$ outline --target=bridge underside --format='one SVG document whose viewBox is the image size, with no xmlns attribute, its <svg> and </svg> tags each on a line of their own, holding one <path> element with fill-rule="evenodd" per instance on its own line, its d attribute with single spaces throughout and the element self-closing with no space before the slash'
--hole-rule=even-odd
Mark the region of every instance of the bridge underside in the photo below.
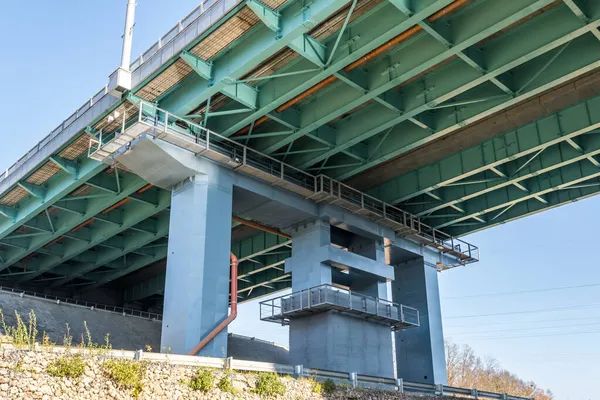
<svg viewBox="0 0 600 400">
<path fill-rule="evenodd" d="M 260 2 L 251 0 L 239 3 L 219 1 L 206 14 L 220 15 L 209 24 L 191 23 L 136 62 L 132 90 L 117 100 L 104 93 L 107 105 L 93 99 L 61 125 L 78 128 L 51 152 L 37 148 L 35 168 L 13 173 L 0 182 L 0 280 L 3 285 L 154 308 L 162 304 L 170 216 L 171 192 L 151 185 L 137 175 L 117 166 L 111 167 L 88 158 L 89 135 L 108 134 L 119 128 L 119 118 L 143 100 L 312 174 L 325 174 L 418 216 L 421 221 L 451 235 L 460 236 L 599 193 L 600 182 L 600 3 L 589 0 L 458 1 L 444 0 L 318 0 L 308 5 L 296 0 Z M 290 274 L 285 272 L 282 261 L 291 255 L 291 240 L 233 223 L 231 247 L 240 259 L 239 301 L 245 301 L 291 287 Z M 261 206 L 249 197 L 234 196 L 234 214 L 242 216 Z"/>
</svg>

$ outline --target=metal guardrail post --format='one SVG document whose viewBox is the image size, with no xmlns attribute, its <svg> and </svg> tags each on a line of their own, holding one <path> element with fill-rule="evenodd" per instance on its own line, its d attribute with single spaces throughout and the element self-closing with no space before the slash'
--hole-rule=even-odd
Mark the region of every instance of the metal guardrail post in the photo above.
<svg viewBox="0 0 600 400">
<path fill-rule="evenodd" d="M 143 357 L 143 350 L 140 349 L 140 350 L 135 351 L 134 358 L 134 360 L 139 361 L 141 361 Z"/>
<path fill-rule="evenodd" d="M 303 377 L 304 373 L 304 370 L 303 365 L 297 365 L 295 366 L 294 367 L 294 375 L 296 378 L 300 378 Z"/>
<path fill-rule="evenodd" d="M 479 398 L 477 389 L 471 389 L 471 395 L 475 400 L 479 400 L 477 399 Z"/>
<path fill-rule="evenodd" d="M 400 393 L 404 393 L 404 383 L 402 378 L 398 378 L 396 381 L 397 391 Z"/>
<path fill-rule="evenodd" d="M 349 379 L 351 382 L 352 387 L 355 388 L 358 386 L 358 382 L 357 373 L 355 372 L 350 372 L 349 375 Z"/>
<path fill-rule="evenodd" d="M 436 393 L 434 394 L 439 395 L 443 395 L 444 393 L 444 385 L 442 384 L 436 384 L 436 390 L 435 388 Z"/>
</svg>

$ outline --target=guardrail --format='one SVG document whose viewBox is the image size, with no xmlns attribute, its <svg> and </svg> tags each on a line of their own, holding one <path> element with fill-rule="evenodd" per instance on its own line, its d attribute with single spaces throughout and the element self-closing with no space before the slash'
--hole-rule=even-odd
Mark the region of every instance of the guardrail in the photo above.
<svg viewBox="0 0 600 400">
<path fill-rule="evenodd" d="M 85 301 L 63 297 L 43 294 L 25 290 L 23 290 L 0 286 L 0 291 L 14 293 L 24 297 L 24 296 L 56 302 L 58 304 L 63 303 L 88 308 L 94 310 L 98 310 L 117 313 L 155 321 L 162 321 L 162 314 L 136 310 L 127 308 L 102 304 Z"/>
<path fill-rule="evenodd" d="M 260 320 L 278 323 L 285 325 L 289 323 L 289 319 L 301 317 L 312 314 L 334 310 L 360 318 L 367 318 L 372 322 L 377 322 L 391 326 L 394 330 L 420 326 L 419 313 L 417 309 L 372 296 L 361 294 L 327 284 L 317 286 L 260 302 Z"/>
<path fill-rule="evenodd" d="M 295 192 L 314 201 L 334 204 L 366 217 L 382 225 L 391 227 L 397 234 L 409 237 L 421 243 L 438 249 L 444 253 L 454 256 L 458 261 L 454 266 L 478 261 L 479 249 L 473 245 L 444 233 L 421 222 L 418 217 L 324 175 L 315 176 L 255 150 L 231 139 L 220 135 L 186 119 L 177 116 L 141 100 L 135 113 L 124 113 L 121 117 L 123 122 L 111 132 L 98 132 L 96 137 L 90 139 L 90 157 L 102 161 L 111 157 L 128 143 L 146 133 L 163 140 L 270 183 Z"/>
<path fill-rule="evenodd" d="M 134 86 L 150 75 L 168 61 L 176 51 L 180 51 L 194 40 L 228 12 L 242 1 L 236 0 L 207 0 L 178 22 L 179 23 L 141 55 L 130 64 Z M 19 168 L 42 148 L 61 133 L 108 94 L 108 86 L 106 85 L 92 96 L 43 139 L 12 165 L 0 174 L 0 183 Z M 171 54 L 167 57 L 162 57 L 158 62 L 154 62 L 155 56 L 163 50 L 165 50 Z M 139 72 L 140 66 L 150 65 Z"/>
<path fill-rule="evenodd" d="M 484 398 L 506 400 L 535 400 L 534 398 L 514 396 L 505 394 L 441 385 L 411 382 L 400 379 L 363 375 L 355 373 L 348 373 L 305 368 L 301 364 L 296 366 L 281 364 L 242 360 L 231 358 L 219 358 L 161 353 L 149 353 L 142 350 L 133 351 L 113 350 L 108 350 L 102 357 L 123 359 L 144 360 L 150 362 L 166 362 L 172 365 L 180 365 L 253 372 L 267 372 L 293 376 L 297 378 L 311 378 L 319 380 L 331 379 L 337 383 L 349 384 L 353 387 L 371 387 L 381 389 L 393 390 L 402 393 L 408 392 L 435 395 L 457 395 L 467 398 L 480 399 Z M 67 349 L 61 346 L 53 346 L 45 351 L 64 353 Z M 88 350 L 76 348 L 68 348 L 70 352 L 83 354 Z M 3 344 L 4 349 L 15 348 L 9 344 Z"/>
</svg>

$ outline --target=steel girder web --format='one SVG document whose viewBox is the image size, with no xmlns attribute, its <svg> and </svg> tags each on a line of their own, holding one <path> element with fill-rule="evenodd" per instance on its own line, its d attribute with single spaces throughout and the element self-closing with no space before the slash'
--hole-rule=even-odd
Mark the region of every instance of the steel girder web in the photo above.
<svg viewBox="0 0 600 400">
<path fill-rule="evenodd" d="M 28 222 L 28 226 L 35 226 L 36 228 L 49 230 L 47 235 L 34 236 L 27 239 L 27 245 L 20 248 L 14 248 L 7 252 L 4 262 L 0 271 L 37 252 L 49 253 L 50 256 L 61 256 L 62 254 L 56 255 L 50 252 L 46 252 L 43 247 L 63 237 L 90 220 L 98 214 L 110 207 L 122 201 L 146 185 L 147 183 L 135 175 L 128 173 L 115 174 L 111 175 L 101 173 L 84 182 L 79 182 L 103 192 L 101 196 L 86 198 L 75 201 L 54 201 L 53 208 L 61 210 L 50 218 L 45 215 L 39 215 Z M 1 243 L 11 243 L 19 239 L 8 239 Z"/>
<path fill-rule="evenodd" d="M 128 224 L 121 234 L 112 236 L 93 247 L 89 247 L 86 251 L 79 254 L 71 259 L 72 263 L 55 268 L 51 272 L 61 277 L 50 285 L 57 288 L 77 278 L 85 278 L 86 275 L 103 266 L 108 265 L 121 258 L 125 258 L 132 253 L 144 253 L 149 245 L 159 239 L 164 237 L 168 234 L 169 222 L 169 212 L 162 212 L 166 208 L 163 201 L 160 206 L 151 210 L 147 208 L 138 215 L 145 215 L 140 222 L 133 225 Z M 137 217 L 126 217 L 131 220 Z M 170 198 L 169 192 L 165 195 Z M 123 210 L 125 214 L 129 210 Z"/>
<path fill-rule="evenodd" d="M 391 203 L 398 203 L 408 210 L 421 216 L 430 214 L 453 206 L 463 209 L 462 205 L 465 201 L 501 188 L 513 186 L 525 192 L 529 191 L 527 179 L 576 162 L 589 161 L 600 151 L 600 136 L 594 133 L 600 128 L 600 95 L 532 123 L 489 140 L 477 146 L 467 149 L 434 163 L 389 181 L 373 190 L 369 193 Z M 425 204 L 411 204 L 416 197 L 422 195 L 433 197 Z"/>
<path fill-rule="evenodd" d="M 477 197 L 472 198 L 461 203 L 461 207 L 466 211 L 461 216 L 451 216 L 438 219 L 433 226 L 439 229 L 446 228 L 458 223 L 471 220 L 474 216 L 483 217 L 488 223 L 498 219 L 498 213 L 504 213 L 517 204 L 541 196 L 545 199 L 544 203 L 540 202 L 544 207 L 550 203 L 549 197 L 553 192 L 600 177 L 600 168 L 586 160 L 573 163 L 530 178 L 526 181 L 527 191 L 522 190 L 514 186 L 507 186 Z"/>
<path fill-rule="evenodd" d="M 239 271 L 238 298 L 243 302 L 266 294 L 284 289 L 291 286 L 290 276 L 284 272 L 284 260 L 291 256 L 291 240 L 283 237 L 266 232 L 262 232 L 258 235 L 241 241 L 232 245 L 232 251 L 237 255 L 240 262 Z"/>
<path fill-rule="evenodd" d="M 106 168 L 106 165 L 89 159 L 85 159 L 78 163 L 73 162 L 55 157 L 51 157 L 52 161 L 57 164 L 62 171 L 59 172 L 45 183 L 43 187 L 39 187 L 37 191 L 38 195 L 30 195 L 18 203 L 17 207 L 12 207 L 4 206 L 0 207 L 0 239 L 4 238 L 27 223 L 30 219 L 34 218 L 50 206 L 77 188 L 86 181 L 92 178 Z M 27 184 L 24 180 L 21 184 Z M 0 268 L 4 265 L 0 263 Z M 39 195 L 43 192 L 42 196 Z"/>
<path fill-rule="evenodd" d="M 297 156 L 292 162 L 302 167 L 336 154 L 339 150 L 351 148 L 355 143 L 364 148 L 367 139 L 368 162 L 356 167 L 335 169 L 329 173 L 344 179 L 445 135 L 494 113 L 549 89 L 599 66 L 600 44 L 595 36 L 588 33 L 598 25 L 598 20 L 585 24 L 573 15 L 567 7 L 558 7 L 533 19 L 513 34 L 500 36 L 487 42 L 480 48 L 473 48 L 466 52 L 478 54 L 481 64 L 487 66 L 486 74 L 470 67 L 461 57 L 398 90 L 399 95 L 404 99 L 403 113 L 395 113 L 376 103 L 368 106 L 335 125 L 337 147 L 317 154 Z M 395 59 L 409 51 L 426 61 L 432 55 L 420 55 L 427 51 L 432 52 L 437 46 L 432 37 L 423 36 L 389 56 Z M 512 98 L 490 80 L 510 72 L 510 86 L 515 94 Z M 385 81 L 386 75 L 382 78 L 381 73 L 390 68 L 384 61 L 369 69 L 371 75 L 370 82 Z M 392 127 L 396 127 L 383 146 L 376 135 L 383 135 Z M 413 76 L 397 70 L 405 65 L 398 61 L 395 73 L 407 78 Z M 552 20 L 552 26 L 559 27 L 547 35 L 543 34 Z M 422 126 L 407 122 L 408 118 L 416 118 L 422 122 Z M 317 99 L 309 105 L 318 109 L 321 100 Z M 578 55 L 583 53 L 587 55 L 583 59 Z M 329 101 L 324 94 L 322 102 Z M 362 95 L 366 100 L 371 95 Z M 402 82 L 396 78 L 395 83 Z"/>
<path fill-rule="evenodd" d="M 539 9 L 549 4 L 549 2 L 537 2 L 526 6 L 522 2 L 514 3 L 509 7 L 504 4 L 485 2 L 460 14 L 457 21 L 451 25 L 460 28 L 454 34 L 454 46 L 448 48 L 430 35 L 423 34 L 408 41 L 394 51 L 388 53 L 388 57 L 370 66 L 368 72 L 359 71 L 359 75 L 363 75 L 362 81 L 367 83 L 368 91 L 359 91 L 348 85 L 340 86 L 335 90 L 325 93 L 306 105 L 306 112 L 299 118 L 303 123 L 299 130 L 292 136 L 278 141 L 273 140 L 258 147 L 262 151 L 271 152 L 287 144 L 291 140 L 299 137 L 312 127 L 329 122 L 393 89 L 404 82 L 415 77 L 455 57 L 458 52 L 468 50 L 482 40 Z M 484 82 L 504 72 L 492 67 L 495 61 L 506 61 L 506 48 L 497 48 L 491 55 L 504 55 L 504 59 L 491 57 L 480 60 L 493 72 L 484 75 L 461 60 L 450 63 L 459 67 L 463 73 L 457 76 L 449 74 L 446 68 L 438 68 L 440 79 L 434 82 L 419 80 L 401 91 L 401 95 L 404 99 L 400 112 L 393 112 L 375 104 L 387 117 L 388 123 L 373 125 L 373 129 L 357 129 L 348 131 L 336 129 L 340 137 L 336 141 L 337 147 L 329 152 L 307 160 L 304 162 L 317 162 L 357 143 L 402 121 L 408 120 L 429 109 L 429 105 L 434 105 L 450 99 L 480 83 Z M 512 56 L 525 56 L 523 62 L 540 54 L 539 44 L 531 46 L 532 41 L 525 41 L 529 46 L 512 42 Z M 566 9 L 565 13 L 570 33 L 582 26 L 582 22 Z M 514 41 L 514 34 L 502 39 Z M 584 27 L 580 34 L 588 32 L 590 28 Z M 308 164 L 296 163 L 301 167 Z M 491 43 L 486 49 L 491 51 Z M 522 36 L 518 43 L 523 43 Z"/>
<path fill-rule="evenodd" d="M 259 234 L 232 244 L 232 251 L 237 255 L 240 262 L 240 272 L 238 276 L 240 283 L 240 293 L 246 293 L 239 296 L 245 299 L 251 295 L 250 283 L 256 287 L 266 286 L 272 280 L 280 284 L 286 284 L 285 279 L 280 277 L 283 273 L 283 260 L 289 257 L 291 240 L 266 232 L 260 232 Z M 167 256 L 167 241 L 154 241 L 140 248 L 141 251 L 131 251 L 131 256 L 115 258 L 113 262 L 97 265 L 113 268 L 112 270 L 88 273 L 84 278 L 91 282 L 81 290 L 89 290 L 107 283 L 134 272 Z M 160 221 L 159 235 L 166 236 L 168 232 L 168 214 L 165 219 Z M 79 272 L 85 267 L 85 263 L 76 268 Z"/>
<path fill-rule="evenodd" d="M 552 192 L 546 195 L 549 204 L 544 204 L 538 201 L 533 200 L 529 200 L 508 205 L 498 211 L 494 211 L 490 213 L 489 222 L 473 224 L 465 223 L 456 223 L 444 229 L 453 235 L 460 236 L 472 233 L 544 211 L 594 196 L 600 194 L 600 181 L 597 177 L 589 180 L 578 180 L 579 183 L 570 182 L 570 184 L 562 185 Z"/>
<path fill-rule="evenodd" d="M 349 0 L 337 0 L 331 1 L 321 0 L 312 3 L 307 9 L 300 1 L 293 2 L 281 12 L 278 32 L 274 33 L 268 26 L 264 26 L 254 29 L 249 41 L 236 45 L 236 52 L 227 52 L 214 60 L 209 81 L 200 75 L 194 75 L 185 79 L 177 90 L 172 91 L 159 99 L 160 107 L 178 115 L 185 115 L 192 111 L 199 105 L 207 101 L 216 94 L 221 93 L 232 96 L 234 100 L 240 99 L 231 90 L 232 81 L 239 79 L 252 70 L 262 62 L 288 46 L 295 40 L 307 33 L 311 28 L 327 19 L 346 4 Z M 259 2 L 254 0 L 247 3 L 256 14 L 264 15 L 257 9 L 262 8 L 266 14 L 270 10 Z"/>
<path fill-rule="evenodd" d="M 95 216 L 90 223 L 83 223 L 79 229 L 74 229 L 63 235 L 61 241 L 46 246 L 43 253 L 27 261 L 26 267 L 29 273 L 22 278 L 19 282 L 29 281 L 47 272 L 55 273 L 54 268 L 65 264 L 74 259 L 89 261 L 88 268 L 73 268 L 62 281 L 53 283 L 53 287 L 68 281 L 74 276 L 81 276 L 96 265 L 100 265 L 136 249 L 149 241 L 154 239 L 156 234 L 162 234 L 150 217 L 167 209 L 170 204 L 170 193 L 161 189 L 154 188 L 142 195 L 130 196 L 130 201 L 114 209 L 110 208 Z M 133 234 L 123 237 L 124 233 L 132 230 Z M 168 215 L 165 219 L 168 225 Z"/>
<path fill-rule="evenodd" d="M 234 52 L 228 52 L 214 60 L 213 73 L 214 86 L 206 85 L 205 81 L 195 76 L 186 81 L 178 88 L 160 100 L 161 107 L 180 115 L 192 110 L 220 91 L 222 87 L 242 77 L 278 51 L 290 45 L 298 52 L 298 47 L 291 44 L 310 30 L 306 25 L 314 26 L 333 15 L 333 8 L 339 9 L 349 2 L 330 2 L 328 15 L 315 14 L 328 2 L 316 2 L 311 5 L 310 23 L 301 20 L 308 15 L 298 11 L 299 2 L 287 8 L 279 15 L 280 25 L 283 29 L 279 32 L 274 32 L 265 24 L 255 29 L 252 35 L 241 39 Z M 213 127 L 218 133 L 228 136 L 249 125 L 255 120 L 273 111 L 280 105 L 298 95 L 324 79 L 332 75 L 348 64 L 359 59 L 366 54 L 412 26 L 418 21 L 450 4 L 452 0 L 427 0 L 418 2 L 418 8 L 414 15 L 408 18 L 397 12 L 393 19 L 379 29 L 377 24 L 371 24 L 375 29 L 368 33 L 366 29 L 353 39 L 351 55 L 346 51 L 337 51 L 335 56 L 325 68 L 315 70 L 315 63 L 305 58 L 301 58 L 290 66 L 284 73 L 307 72 L 302 74 L 286 76 L 279 79 L 267 79 L 259 85 L 257 102 L 258 106 L 254 112 L 243 116 L 238 115 L 228 118 L 234 125 Z M 335 46 L 326 43 L 324 54 L 328 58 Z M 218 118 L 217 124 L 226 120 Z M 344 48 L 349 46 L 342 44 Z"/>
</svg>

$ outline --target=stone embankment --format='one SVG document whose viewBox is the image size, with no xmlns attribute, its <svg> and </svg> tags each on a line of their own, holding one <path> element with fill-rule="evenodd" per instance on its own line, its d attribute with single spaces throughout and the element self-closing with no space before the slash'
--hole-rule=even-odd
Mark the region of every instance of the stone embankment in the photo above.
<svg viewBox="0 0 600 400">
<path fill-rule="evenodd" d="M 135 398 L 134 389 L 124 387 L 106 374 L 106 362 L 112 359 L 111 351 L 87 349 L 37 346 L 36 350 L 18 349 L 10 345 L 4 345 L 0 350 L 0 399 L 80 400 L 127 399 Z M 191 365 L 182 365 L 166 361 L 125 361 L 131 363 L 141 363 L 143 374 L 140 381 L 138 399 L 260 399 L 265 398 L 255 393 L 259 374 L 217 370 L 212 370 L 215 379 L 207 392 L 192 389 L 189 384 L 198 373 L 198 367 Z M 290 377 L 280 377 L 285 387 L 285 394 L 274 397 L 281 399 L 354 399 L 358 400 L 377 399 L 399 399 L 412 400 L 424 397 L 412 395 L 404 395 L 390 391 L 377 391 L 369 389 L 352 390 L 346 387 L 339 387 L 331 394 L 315 393 L 315 382 L 307 379 L 297 379 Z M 48 370 L 59 360 L 69 359 L 74 357 L 83 362 L 81 375 L 77 377 L 54 376 Z M 226 374 L 230 379 L 235 395 L 217 388 L 218 383 Z"/>
</svg>

